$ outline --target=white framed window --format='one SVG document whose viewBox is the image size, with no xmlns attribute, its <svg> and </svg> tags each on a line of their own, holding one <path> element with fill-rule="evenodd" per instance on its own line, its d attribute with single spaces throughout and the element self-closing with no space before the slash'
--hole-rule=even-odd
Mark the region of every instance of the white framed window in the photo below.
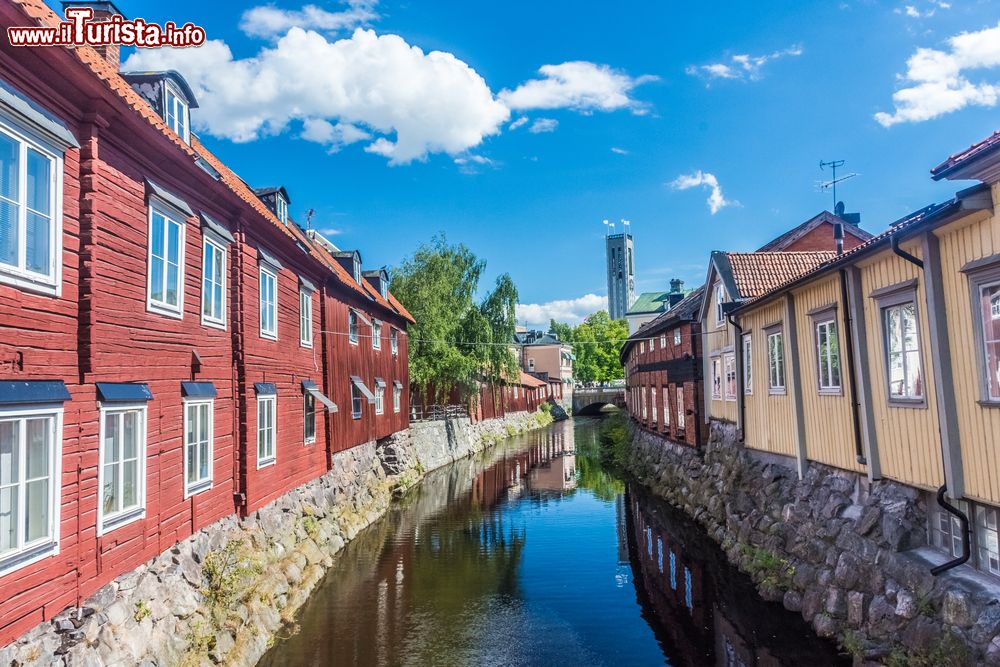
<svg viewBox="0 0 1000 667">
<path fill-rule="evenodd" d="M 390 334 L 391 352 L 393 356 L 398 356 L 399 348 L 398 330 L 392 327 Z"/>
<path fill-rule="evenodd" d="M 98 533 L 102 534 L 145 516 L 146 487 L 145 478 L 147 435 L 146 428 L 147 404 L 102 406 L 100 412 L 100 455 L 98 513 Z"/>
<path fill-rule="evenodd" d="M 401 408 L 401 398 L 402 390 L 401 386 L 394 384 L 393 389 L 393 409 L 394 413 L 399 413 Z"/>
<path fill-rule="evenodd" d="M 680 345 L 682 341 L 682 336 L 680 328 L 675 328 L 673 335 L 673 341 L 675 346 Z"/>
<path fill-rule="evenodd" d="M 362 415 L 363 403 L 363 396 L 359 387 L 351 380 L 352 416 L 353 419 L 360 419 Z"/>
<path fill-rule="evenodd" d="M 725 301 L 725 291 L 720 281 L 719 283 L 716 283 L 715 298 L 715 306 L 716 326 L 719 327 L 723 326 L 725 322 L 724 308 L 723 308 Z"/>
<path fill-rule="evenodd" d="M 277 272 L 261 264 L 259 274 L 260 325 L 260 334 L 262 338 L 277 340 Z"/>
<path fill-rule="evenodd" d="M 349 335 L 349 343 L 357 346 L 359 338 L 359 319 L 357 313 L 351 308 L 348 313 Z"/>
<path fill-rule="evenodd" d="M 684 387 L 679 385 L 676 389 L 676 398 L 677 420 L 677 428 L 683 430 L 685 426 Z"/>
<path fill-rule="evenodd" d="M 372 319 L 372 349 L 379 350 L 381 349 L 381 340 L 382 322 L 376 319 Z"/>
<path fill-rule="evenodd" d="M 722 374 L 722 361 L 720 357 L 716 357 L 711 360 L 712 378 L 712 399 L 722 400 L 722 385 L 723 381 Z"/>
<path fill-rule="evenodd" d="M 665 333 L 660 334 L 660 348 L 664 350 L 666 349 L 667 345 L 667 338 Z"/>
<path fill-rule="evenodd" d="M 528 362 L 528 370 L 530 371 L 534 371 L 535 367 L 535 363 L 534 358 L 529 357 Z"/>
<path fill-rule="evenodd" d="M 785 360 L 784 353 L 783 330 L 771 331 L 767 336 L 768 356 L 769 390 L 772 393 L 785 393 Z"/>
<path fill-rule="evenodd" d="M 669 398 L 670 396 L 670 392 L 668 387 L 664 387 L 663 394 L 663 417 L 664 427 L 669 429 L 671 422 L 671 411 Z"/>
<path fill-rule="evenodd" d="M 975 538 L 978 554 L 978 568 L 995 575 L 1000 575 L 1000 526 L 998 526 L 998 509 L 991 507 L 976 505 L 975 512 Z"/>
<path fill-rule="evenodd" d="M 983 315 L 981 319 L 982 333 L 984 372 L 986 387 L 985 396 L 992 401 L 1000 401 L 1000 282 L 980 286 L 979 292 L 980 302 Z"/>
<path fill-rule="evenodd" d="M 225 311 L 226 295 L 226 281 L 227 253 L 226 246 L 215 241 L 206 234 L 203 241 L 202 313 L 202 323 L 208 325 L 222 328 L 226 328 L 226 315 Z"/>
<path fill-rule="evenodd" d="M 183 307 L 185 274 L 184 269 L 184 256 L 186 225 L 184 215 L 155 199 L 150 199 L 149 212 L 148 286 L 147 303 L 147 310 L 172 317 L 183 318 Z"/>
<path fill-rule="evenodd" d="M 640 353 L 645 353 L 645 340 L 641 340 L 643 341 L 640 341 Z"/>
<path fill-rule="evenodd" d="M 54 553 L 58 550 L 59 533 L 61 453 L 63 408 L 18 406 L 14 408 L 0 410 L 0 573 L 5 573 Z"/>
<path fill-rule="evenodd" d="M 651 352 L 656 350 L 656 339 L 654 336 L 652 339 L 651 337 L 649 341 L 650 345 L 650 350 Z"/>
<path fill-rule="evenodd" d="M 310 348 L 313 346 L 313 316 L 312 309 L 313 303 L 311 291 L 304 289 L 300 289 L 299 297 L 300 303 L 300 346 Z"/>
<path fill-rule="evenodd" d="M 168 82 L 165 86 L 165 113 L 164 118 L 167 125 L 187 143 L 190 143 L 189 126 L 189 107 L 177 90 Z"/>
<path fill-rule="evenodd" d="M 353 276 L 355 281 L 359 284 L 361 284 L 361 263 L 356 258 L 353 262 Z"/>
<path fill-rule="evenodd" d="M 650 387 L 651 421 L 653 425 L 657 424 L 657 393 L 655 387 Z"/>
<path fill-rule="evenodd" d="M 735 353 L 726 353 L 723 357 L 723 364 L 725 376 L 724 379 L 724 390 L 725 400 L 729 401 L 736 400 L 737 388 L 736 358 Z"/>
<path fill-rule="evenodd" d="M 214 430 L 214 402 L 210 400 L 185 400 L 184 405 L 185 422 L 184 431 L 185 435 L 184 442 L 185 499 L 211 487 L 213 482 Z"/>
<path fill-rule="evenodd" d="M 922 401 L 924 397 L 918 326 L 915 301 L 908 301 L 888 306 L 882 309 L 887 368 L 888 389 L 890 401 Z"/>
<path fill-rule="evenodd" d="M 308 391 L 304 393 L 303 405 L 304 421 L 304 445 L 315 443 L 316 439 L 316 413 L 315 398 L 313 394 Z"/>
<path fill-rule="evenodd" d="M 376 383 L 375 390 L 375 415 L 382 415 L 384 412 L 384 402 L 385 386 L 379 383 Z"/>
<path fill-rule="evenodd" d="M 513 388 L 513 398 L 516 399 L 519 397 L 519 388 L 516 384 Z"/>
<path fill-rule="evenodd" d="M 819 389 L 821 393 L 826 392 L 834 393 L 841 391 L 841 376 L 839 342 L 836 319 L 824 319 L 815 323 L 815 332 L 817 349 L 818 377 Z"/>
<path fill-rule="evenodd" d="M 276 395 L 271 394 L 257 396 L 257 469 L 276 463 L 276 449 L 275 445 L 276 429 Z"/>
<path fill-rule="evenodd" d="M 748 333 L 743 335 L 742 340 L 743 365 L 742 367 L 744 387 L 744 393 L 748 395 L 752 394 L 753 380 L 752 349 L 752 335 Z"/>
<path fill-rule="evenodd" d="M 644 385 L 641 389 L 641 402 L 642 418 L 645 422 L 648 418 L 647 390 L 648 388 Z"/>
<path fill-rule="evenodd" d="M 62 152 L 5 122 L 0 115 L 0 282 L 52 296 L 59 296 L 61 284 L 63 159 Z"/>
<path fill-rule="evenodd" d="M 276 215 L 282 224 L 287 225 L 288 219 L 288 203 L 280 193 L 275 193 L 275 205 Z"/>
</svg>

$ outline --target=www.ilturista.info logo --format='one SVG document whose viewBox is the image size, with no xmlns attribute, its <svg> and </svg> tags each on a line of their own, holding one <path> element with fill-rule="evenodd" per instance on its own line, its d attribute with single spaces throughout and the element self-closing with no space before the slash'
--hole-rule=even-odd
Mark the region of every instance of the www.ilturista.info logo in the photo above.
<svg viewBox="0 0 1000 667">
<path fill-rule="evenodd" d="M 149 48 L 160 47 L 189 47 L 202 45 L 206 38 L 204 29 L 189 22 L 179 27 L 172 20 L 162 26 L 139 19 L 129 20 L 119 15 L 114 15 L 103 21 L 93 21 L 93 9 L 89 7 L 75 7 L 65 9 L 65 21 L 61 21 L 58 26 L 34 27 L 7 27 L 8 40 L 12 46 L 88 46 L 117 45 Z"/>
</svg>

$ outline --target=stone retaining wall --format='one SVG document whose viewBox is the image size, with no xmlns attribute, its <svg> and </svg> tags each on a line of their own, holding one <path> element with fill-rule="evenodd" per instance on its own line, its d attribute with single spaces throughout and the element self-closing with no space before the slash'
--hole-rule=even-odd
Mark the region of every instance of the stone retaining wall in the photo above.
<svg viewBox="0 0 1000 667">
<path fill-rule="evenodd" d="M 79 607 L 68 609 L 0 651 L 0 667 L 28 665 L 63 666 L 141 665 L 145 667 L 201 664 L 253 665 L 258 661 L 308 597 L 344 544 L 385 512 L 394 494 L 401 493 L 421 480 L 424 473 L 481 450 L 499 440 L 549 423 L 548 415 L 519 413 L 475 425 L 466 420 L 420 424 L 378 442 L 370 442 L 334 455 L 333 469 L 322 477 L 288 493 L 243 520 L 230 516 L 196 533 L 144 565 L 100 589 Z"/>
<path fill-rule="evenodd" d="M 783 462 L 761 460 L 737 443 L 733 425 L 714 424 L 708 446 L 702 451 L 674 444 L 634 425 L 629 464 L 634 474 L 653 491 L 697 520 L 725 550 L 730 561 L 752 576 L 762 595 L 802 614 L 819 635 L 837 640 L 860 663 L 883 663 L 912 666 L 984 664 L 1000 665 L 1000 605 L 996 583 L 965 565 L 935 578 L 928 570 L 947 558 L 926 546 L 927 493 L 887 480 L 870 484 L 857 474 L 811 463 L 803 480 Z"/>
</svg>

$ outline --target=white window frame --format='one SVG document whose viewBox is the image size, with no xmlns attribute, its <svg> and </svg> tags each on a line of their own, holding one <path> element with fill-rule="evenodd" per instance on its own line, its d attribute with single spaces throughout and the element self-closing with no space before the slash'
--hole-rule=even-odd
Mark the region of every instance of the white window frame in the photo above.
<svg viewBox="0 0 1000 667">
<path fill-rule="evenodd" d="M 203 238 L 202 261 L 202 288 L 201 321 L 203 325 L 225 330 L 227 325 L 226 307 L 227 297 L 228 267 L 228 244 L 218 241 L 210 234 L 206 232 Z M 222 314 L 219 318 L 205 314 L 205 304 L 211 301 L 214 307 L 214 288 L 216 284 L 210 276 L 206 266 L 205 257 L 210 249 L 214 254 L 213 261 L 220 262 L 222 266 L 221 301 L 220 309 Z"/>
<path fill-rule="evenodd" d="M 186 499 L 212 488 L 214 475 L 214 399 L 183 399 L 183 441 L 183 473 L 185 493 L 184 498 Z M 188 471 L 190 463 L 190 454 L 189 449 L 192 443 L 188 442 L 190 412 L 189 408 L 198 408 L 207 405 L 208 435 L 207 447 L 208 471 L 207 477 L 192 481 L 188 479 Z M 196 428 L 196 438 L 198 432 Z"/>
<path fill-rule="evenodd" d="M 677 419 L 677 429 L 682 431 L 685 427 L 685 417 L 686 411 L 684 405 L 684 390 L 683 385 L 679 385 L 676 387 Z"/>
<path fill-rule="evenodd" d="M 742 338 L 742 344 L 743 364 L 742 368 L 744 389 L 744 395 L 753 395 L 753 371 L 752 348 L 752 333 L 745 333 Z"/>
<path fill-rule="evenodd" d="M 768 386 L 769 394 L 780 395 L 785 394 L 787 381 L 786 374 L 787 356 L 785 347 L 783 327 L 778 327 L 772 330 L 766 330 L 768 366 Z M 780 357 L 776 356 L 777 346 L 780 346 Z"/>
<path fill-rule="evenodd" d="M 275 193 L 275 206 L 276 216 L 283 225 L 287 225 L 288 221 L 288 203 L 280 193 Z"/>
<path fill-rule="evenodd" d="M 879 304 L 882 330 L 882 343 L 885 365 L 887 398 L 890 405 L 898 405 L 922 407 L 926 406 L 926 386 L 922 386 L 919 393 L 911 395 L 906 393 L 897 395 L 892 393 L 891 358 L 893 354 L 901 354 L 904 391 L 909 370 L 912 370 L 907 360 L 910 354 L 916 353 L 917 362 L 916 371 L 920 384 L 926 383 L 923 360 L 923 344 L 920 328 L 920 317 L 915 291 L 905 291 L 902 298 L 885 300 Z M 917 349 L 907 349 L 902 329 L 903 323 L 903 308 L 912 304 L 914 331 Z M 898 352 L 892 352 L 889 327 L 889 318 L 893 311 L 899 311 L 901 329 L 900 334 L 902 346 Z"/>
<path fill-rule="evenodd" d="M 722 327 L 725 323 L 725 316 L 723 310 L 723 306 L 725 302 L 725 292 L 721 281 L 716 283 L 715 296 L 715 311 L 716 321 L 715 323 L 717 328 Z"/>
<path fill-rule="evenodd" d="M 374 394 L 375 396 L 375 415 L 384 415 L 384 402 L 385 386 L 376 383 Z"/>
<path fill-rule="evenodd" d="M 381 342 L 382 322 L 377 319 L 372 319 L 372 335 L 371 342 L 373 350 L 381 350 Z"/>
<path fill-rule="evenodd" d="M 1000 359 L 990 359 L 990 347 L 1000 344 L 993 336 L 991 330 L 1000 318 L 1000 291 L 992 297 L 988 306 L 984 305 L 988 289 L 1000 288 L 1000 254 L 972 262 L 972 267 L 963 267 L 962 271 L 967 274 L 970 290 L 975 344 L 977 373 L 979 380 L 979 405 L 985 407 L 1000 407 Z"/>
<path fill-rule="evenodd" d="M 652 425 L 657 425 L 657 397 L 656 386 L 652 386 L 650 389 L 651 421 Z"/>
<path fill-rule="evenodd" d="M 257 396 L 256 429 L 256 468 L 259 469 L 276 464 L 277 443 L 276 441 L 277 431 L 277 397 L 274 393 L 265 395 Z M 261 426 L 261 408 L 269 403 L 271 407 L 270 439 L 271 449 L 270 454 L 261 448 L 263 443 L 261 438 L 263 430 Z"/>
<path fill-rule="evenodd" d="M 260 337 L 269 340 L 278 340 L 278 271 L 265 264 L 259 264 L 259 271 L 258 293 L 259 301 Z M 273 283 L 274 299 L 269 303 L 272 309 L 273 329 L 265 329 L 265 310 L 264 287 L 265 281 L 265 277 L 270 279 Z"/>
<path fill-rule="evenodd" d="M 713 400 L 723 400 L 723 381 L 722 360 L 721 356 L 716 356 L 711 359 L 712 382 L 711 395 Z"/>
<path fill-rule="evenodd" d="M 148 452 L 148 406 L 146 402 L 139 403 L 113 403 L 100 405 L 99 428 L 98 497 L 97 535 L 100 536 L 134 522 L 145 519 L 147 507 L 146 486 L 146 467 Z M 108 414 L 139 412 L 140 422 L 137 435 L 137 466 L 136 495 L 139 504 L 109 514 L 104 512 L 105 494 L 104 490 L 105 476 L 105 430 Z M 121 419 L 121 429 L 124 434 L 124 419 Z M 119 495 L 123 491 L 118 489 Z"/>
<path fill-rule="evenodd" d="M 667 338 L 666 333 L 661 333 L 660 338 L 660 348 L 664 350 L 667 348 Z"/>
<path fill-rule="evenodd" d="M 390 334 L 391 352 L 394 357 L 398 356 L 399 350 L 399 343 L 398 339 L 399 333 L 398 329 L 394 328 L 391 328 Z"/>
<path fill-rule="evenodd" d="M 671 425 L 670 390 L 669 386 L 664 386 L 663 393 L 663 424 L 665 428 L 669 429 Z"/>
<path fill-rule="evenodd" d="M 401 401 L 402 387 L 393 384 L 393 413 L 399 413 L 401 409 Z"/>
<path fill-rule="evenodd" d="M 313 348 L 313 314 L 312 291 L 304 288 L 300 288 L 299 293 L 300 321 L 300 346 L 304 348 Z"/>
<path fill-rule="evenodd" d="M 186 276 L 186 249 L 187 215 L 154 196 L 150 196 L 147 215 L 148 230 L 147 245 L 147 311 L 176 319 L 183 319 Z M 164 300 L 153 300 L 153 249 L 152 245 L 154 224 L 154 212 L 164 219 L 163 242 L 163 270 L 162 275 Z M 168 273 L 169 236 L 168 231 L 171 224 L 177 225 L 179 229 L 178 240 L 178 268 L 177 305 L 169 304 L 166 300 Z"/>
<path fill-rule="evenodd" d="M 360 326 L 358 314 L 352 309 L 348 309 L 348 331 L 349 343 L 352 345 L 359 345 L 359 332 Z"/>
<path fill-rule="evenodd" d="M 27 469 L 25 465 L 26 447 L 23 422 L 30 419 L 45 418 L 52 418 L 51 447 L 48 453 L 49 459 L 49 529 L 46 537 L 27 544 L 22 543 L 18 548 L 0 556 L 0 576 L 59 553 L 60 544 L 61 484 L 64 409 L 61 405 L 57 407 L 50 405 L 20 405 L 0 408 L 0 421 L 19 421 L 23 424 L 19 429 L 20 444 L 19 451 L 19 470 L 24 472 L 18 484 L 18 497 L 19 509 L 24 506 Z M 19 527 L 18 531 L 19 541 L 23 542 L 24 522 L 23 513 L 17 516 Z"/>
<path fill-rule="evenodd" d="M 528 368 L 529 372 L 534 371 L 535 367 L 535 363 L 534 358 L 529 357 L 528 360 Z"/>
<path fill-rule="evenodd" d="M 309 445 L 314 444 L 317 440 L 317 419 L 316 400 L 314 395 L 308 391 L 303 391 L 303 441 L 305 445 Z M 308 421 L 311 407 L 313 432 L 311 436 L 308 435 Z"/>
<path fill-rule="evenodd" d="M 0 131 L 19 144 L 18 172 L 19 186 L 17 207 L 18 211 L 18 259 L 17 266 L 0 263 L 0 283 L 7 284 L 23 290 L 55 297 L 61 296 L 62 274 L 63 190 L 63 151 L 0 112 Z M 50 193 L 50 206 L 49 271 L 45 275 L 27 269 L 27 151 L 29 147 L 51 160 L 49 189 Z"/>
<path fill-rule="evenodd" d="M 353 267 L 352 273 L 353 277 L 358 284 L 361 284 L 361 277 L 362 279 L 361 270 L 361 263 L 355 258 L 352 263 Z"/>
<path fill-rule="evenodd" d="M 674 333 L 673 337 L 674 341 L 674 345 L 680 345 L 682 341 L 682 335 L 679 327 L 674 329 Z"/>
<path fill-rule="evenodd" d="M 647 390 L 647 386 L 641 386 L 641 408 L 642 420 L 647 422 L 648 418 Z"/>
<path fill-rule="evenodd" d="M 820 394 L 840 394 L 842 390 L 842 371 L 839 338 L 839 328 L 836 318 L 832 316 L 825 316 L 814 321 L 814 329 L 817 365 L 817 381 Z M 838 377 L 836 383 L 833 382 L 834 362 L 834 356 L 829 341 L 827 347 L 828 354 L 824 357 L 821 342 L 824 329 L 828 342 L 831 336 L 831 327 L 836 349 L 836 369 Z M 828 381 L 824 384 L 823 375 L 825 370 Z"/>
<path fill-rule="evenodd" d="M 737 397 L 738 387 L 737 379 L 736 356 L 734 351 L 723 354 L 723 393 L 725 401 L 735 401 Z"/>
<path fill-rule="evenodd" d="M 163 119 L 166 125 L 185 141 L 185 143 L 190 143 L 190 112 L 188 103 L 173 82 L 166 79 L 164 89 L 164 114 Z M 176 103 L 172 109 L 170 108 L 171 96 L 175 99 Z M 175 119 L 173 123 L 168 119 L 171 113 Z M 183 116 L 183 127 L 181 127 L 178 120 Z M 178 115 L 178 108 L 183 112 Z"/>
<path fill-rule="evenodd" d="M 352 419 L 356 420 L 361 418 L 363 414 L 364 396 L 360 388 L 355 384 L 353 380 L 349 380 L 350 385 L 352 408 Z"/>
</svg>

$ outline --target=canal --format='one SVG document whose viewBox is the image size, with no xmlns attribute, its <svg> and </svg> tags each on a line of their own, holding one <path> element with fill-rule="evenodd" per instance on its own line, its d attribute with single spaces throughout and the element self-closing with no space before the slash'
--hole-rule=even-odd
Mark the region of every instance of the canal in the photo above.
<svg viewBox="0 0 1000 667">
<path fill-rule="evenodd" d="M 478 455 L 433 472 L 383 517 L 346 546 L 298 616 L 296 626 L 274 645 L 261 664 L 270 667 L 345 665 L 801 665 L 816 666 L 846 664 L 833 645 L 816 637 L 800 616 L 759 598 L 748 578 L 730 566 L 717 546 L 694 524 L 640 486 L 602 469 L 597 442 L 598 419 L 579 418 L 514 438 Z"/>
</svg>

